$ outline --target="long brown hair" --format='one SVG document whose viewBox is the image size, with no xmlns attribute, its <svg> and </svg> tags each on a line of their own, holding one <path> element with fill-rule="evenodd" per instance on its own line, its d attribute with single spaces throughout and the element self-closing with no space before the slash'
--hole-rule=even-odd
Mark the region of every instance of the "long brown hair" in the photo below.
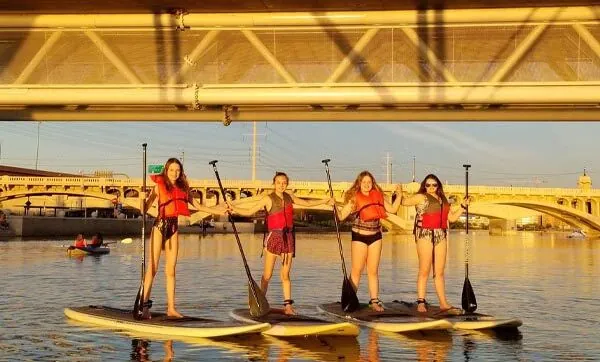
<svg viewBox="0 0 600 362">
<path fill-rule="evenodd" d="M 360 192 L 360 185 L 364 177 L 368 176 L 371 178 L 373 185 L 373 189 L 378 190 L 376 191 L 382 192 L 381 187 L 377 184 L 375 179 L 372 174 L 368 171 L 364 170 L 364 171 L 360 172 L 354 182 L 352 186 L 345 192 L 344 197 L 344 202 L 347 203 L 354 198 L 357 193 Z"/>
<path fill-rule="evenodd" d="M 439 196 L 443 203 L 449 203 L 447 199 L 443 190 L 443 187 L 441 182 L 437 176 L 433 174 L 428 174 L 423 180 L 420 185 L 420 187 L 418 191 L 418 194 L 425 194 L 427 193 L 426 188 L 426 181 L 429 179 L 434 179 L 437 184 L 436 194 Z"/>
<path fill-rule="evenodd" d="M 166 163 L 161 174 L 165 183 L 166 187 L 170 193 L 174 186 L 187 193 L 189 192 L 189 186 L 186 175 L 185 175 L 183 166 L 181 162 L 176 158 L 169 158 Z M 175 182 L 175 184 L 171 183 L 171 182 L 167 175 L 168 169 L 172 163 L 178 164 L 180 168 L 180 174 L 178 178 Z"/>
</svg>

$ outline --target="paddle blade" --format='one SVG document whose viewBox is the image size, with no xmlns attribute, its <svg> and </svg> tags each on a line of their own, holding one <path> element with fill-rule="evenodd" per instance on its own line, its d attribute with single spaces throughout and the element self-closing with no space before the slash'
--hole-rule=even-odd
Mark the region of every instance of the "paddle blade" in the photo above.
<svg viewBox="0 0 600 362">
<path fill-rule="evenodd" d="M 140 287 L 137 294 L 136 299 L 134 303 L 133 312 L 132 312 L 134 320 L 141 320 L 142 318 L 142 288 Z"/>
<path fill-rule="evenodd" d="M 129 244 L 133 242 L 133 239 L 131 238 L 124 238 L 126 239 L 122 239 L 121 242 L 121 243 L 125 244 Z"/>
<path fill-rule="evenodd" d="M 468 277 L 466 277 L 464 283 L 462 293 L 462 309 L 469 313 L 473 313 L 477 308 L 477 304 L 475 294 L 472 287 Z"/>
<path fill-rule="evenodd" d="M 250 279 L 248 287 L 249 287 L 249 311 L 251 316 L 256 317 L 260 317 L 264 316 L 269 313 L 270 307 L 265 295 L 264 294 L 254 280 Z"/>
<path fill-rule="evenodd" d="M 350 280 L 345 278 L 343 282 L 341 300 L 342 309 L 344 312 L 351 313 L 359 309 L 360 307 L 359 301 L 355 290 Z"/>
</svg>

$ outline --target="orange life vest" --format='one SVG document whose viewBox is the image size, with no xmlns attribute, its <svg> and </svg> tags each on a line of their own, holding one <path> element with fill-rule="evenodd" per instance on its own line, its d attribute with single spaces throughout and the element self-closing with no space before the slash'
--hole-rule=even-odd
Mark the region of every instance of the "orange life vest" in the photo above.
<svg viewBox="0 0 600 362">
<path fill-rule="evenodd" d="M 188 194 L 176 186 L 174 186 L 170 192 L 167 189 L 165 181 L 162 175 L 152 175 L 151 178 L 157 185 L 159 189 L 159 217 L 163 218 L 168 217 L 175 217 L 181 215 L 186 216 L 190 216 L 190 212 L 187 205 L 188 203 Z"/>
<path fill-rule="evenodd" d="M 291 230 L 293 226 L 293 200 L 288 194 L 284 192 L 283 197 L 283 204 L 281 198 L 279 198 L 274 192 L 268 195 L 270 196 L 272 202 L 272 206 L 267 216 L 267 227 L 269 231 L 274 230 L 281 230 L 285 228 Z"/>
<path fill-rule="evenodd" d="M 355 196 L 356 209 L 359 217 L 362 221 L 366 221 L 382 219 L 387 218 L 387 216 L 384 205 L 384 201 L 383 194 L 379 191 L 375 189 L 371 189 L 368 196 L 365 196 L 362 192 L 358 191 Z"/>
<path fill-rule="evenodd" d="M 86 246 L 86 242 L 85 239 L 77 239 L 74 246 L 80 248 L 82 248 Z"/>
<path fill-rule="evenodd" d="M 447 203 L 441 203 L 434 197 L 428 194 L 425 194 L 428 200 L 428 206 L 424 211 L 419 222 L 418 220 L 416 225 L 424 229 L 448 229 L 448 216 L 450 209 L 450 205 Z"/>
</svg>

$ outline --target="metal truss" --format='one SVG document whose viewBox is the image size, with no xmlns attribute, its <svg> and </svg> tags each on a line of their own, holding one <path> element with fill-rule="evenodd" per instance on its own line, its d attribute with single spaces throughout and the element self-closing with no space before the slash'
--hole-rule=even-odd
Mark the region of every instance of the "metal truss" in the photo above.
<svg viewBox="0 0 600 362">
<path fill-rule="evenodd" d="M 309 121 L 500 120 L 600 120 L 600 25 L 598 19 L 600 7 L 466 9 L 456 10 L 295 13 L 188 14 L 184 11 L 165 14 L 15 15 L 0 14 L 0 120 L 181 121 Z"/>
</svg>

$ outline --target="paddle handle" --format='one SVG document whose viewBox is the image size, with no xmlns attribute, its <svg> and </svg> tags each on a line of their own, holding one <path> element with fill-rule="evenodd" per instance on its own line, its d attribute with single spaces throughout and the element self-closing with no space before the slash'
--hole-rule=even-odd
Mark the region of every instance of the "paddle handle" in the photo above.
<svg viewBox="0 0 600 362">
<path fill-rule="evenodd" d="M 345 279 L 348 279 L 347 274 L 346 266 L 345 265 L 345 261 L 341 239 L 340 235 L 338 219 L 338 212 L 335 203 L 333 206 L 334 222 L 336 230 L 336 234 L 338 243 L 339 251 L 342 263 L 342 268 L 343 274 Z M 321 160 L 325 165 L 330 197 L 334 197 L 332 185 L 328 163 L 330 162 L 330 159 Z"/>
<path fill-rule="evenodd" d="M 228 219 L 232 226 L 237 244 L 242 258 L 245 270 L 250 282 L 249 284 L 253 294 L 255 295 L 255 299 L 257 294 L 254 285 L 253 280 L 241 242 L 238 233 L 235 223 L 230 213 L 228 215 Z M 213 166 L 213 170 L 215 174 L 221 193 L 223 200 L 226 201 L 226 196 L 225 191 L 216 166 L 217 161 L 215 160 L 208 163 Z"/>
</svg>

